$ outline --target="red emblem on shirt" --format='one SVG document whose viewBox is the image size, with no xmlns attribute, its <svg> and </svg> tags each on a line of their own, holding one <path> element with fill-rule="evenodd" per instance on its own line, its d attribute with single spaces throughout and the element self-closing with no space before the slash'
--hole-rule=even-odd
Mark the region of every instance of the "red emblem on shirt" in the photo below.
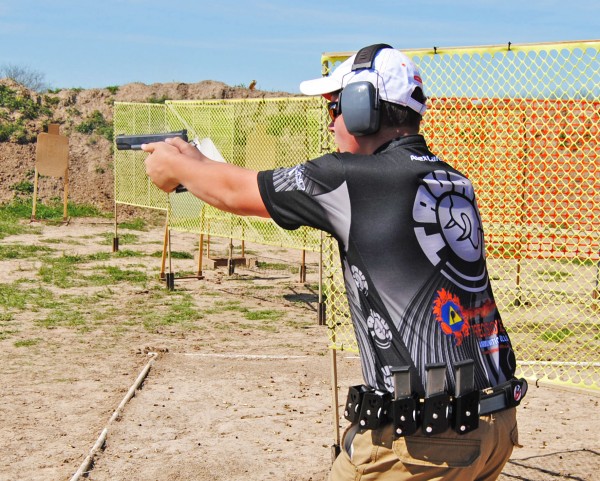
<svg viewBox="0 0 600 481">
<path fill-rule="evenodd" d="M 465 336 L 469 336 L 470 328 L 467 316 L 463 314 L 463 310 L 458 297 L 441 288 L 438 292 L 433 304 L 433 312 L 443 332 L 447 335 L 451 335 L 455 337 L 456 345 L 459 346 L 462 342 Z"/>
</svg>

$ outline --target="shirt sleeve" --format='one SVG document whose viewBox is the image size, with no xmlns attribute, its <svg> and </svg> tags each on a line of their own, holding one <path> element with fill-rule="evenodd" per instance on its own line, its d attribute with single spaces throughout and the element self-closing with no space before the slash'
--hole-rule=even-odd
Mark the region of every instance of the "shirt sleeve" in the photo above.
<svg viewBox="0 0 600 481">
<path fill-rule="evenodd" d="M 324 156 L 296 166 L 259 172 L 258 179 L 259 188 L 262 199 L 273 220 L 284 229 L 293 230 L 303 226 L 309 226 L 335 234 L 332 223 L 330 209 L 327 199 L 329 194 L 339 189 L 341 185 L 345 184 L 343 164 L 336 154 L 329 154 Z"/>
</svg>

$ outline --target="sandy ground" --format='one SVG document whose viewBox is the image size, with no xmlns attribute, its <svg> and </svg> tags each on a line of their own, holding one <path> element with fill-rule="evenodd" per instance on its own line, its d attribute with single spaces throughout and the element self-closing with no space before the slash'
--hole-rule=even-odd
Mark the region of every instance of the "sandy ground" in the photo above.
<svg viewBox="0 0 600 481">
<path fill-rule="evenodd" d="M 4 336 L 0 337 L 0 480 L 69 480 L 80 466 L 105 427 L 108 431 L 105 447 L 98 452 L 87 479 L 96 481 L 239 480 L 325 481 L 336 431 L 332 413 L 331 358 L 326 327 L 317 325 L 314 259 L 309 258 L 309 283 L 298 284 L 296 274 L 269 271 L 261 272 L 239 270 L 231 277 L 222 269 L 205 271 L 205 280 L 176 280 L 176 291 L 191 294 L 197 306 L 239 304 L 251 310 L 282 309 L 285 314 L 276 321 L 248 320 L 241 310 L 214 309 L 185 327 L 166 323 L 148 330 L 130 310 L 127 318 L 114 312 L 106 318 L 93 317 L 94 305 L 84 312 L 92 318 L 83 329 L 60 323 L 52 328 L 42 327 L 37 322 L 45 312 L 22 309 L 3 322 Z M 599 394 L 532 386 L 519 411 L 521 449 L 516 449 L 502 476 L 501 480 L 594 480 L 600 468 Z M 36 227 L 36 232 L 4 238 L 0 244 L 50 245 L 58 251 L 84 253 L 108 251 L 111 247 L 99 242 L 113 227 L 107 222 L 75 221 L 68 225 Z M 117 306 L 138 302 L 140 313 L 148 308 L 147 300 L 160 282 L 155 277 L 144 287 L 124 283 L 110 288 L 110 303 Z M 360 381 L 359 361 L 354 353 L 336 353 L 341 404 L 348 386 Z M 40 262 L 34 258 L 0 260 L 4 284 L 36 275 Z M 134 249 L 151 252 L 161 248 L 162 230 L 158 227 L 138 235 Z M 144 367 L 153 362 L 142 385 L 114 422 L 108 422 Z M 194 250 L 195 236 L 176 234 L 177 250 Z M 142 261 L 148 271 L 157 274 L 160 259 L 148 257 Z M 140 263 L 140 259 L 117 258 L 106 262 L 113 264 Z M 175 260 L 177 268 L 193 269 L 194 260 Z M 86 290 L 85 286 L 63 290 L 71 295 Z M 258 255 L 277 257 L 285 253 L 273 250 Z"/>
</svg>

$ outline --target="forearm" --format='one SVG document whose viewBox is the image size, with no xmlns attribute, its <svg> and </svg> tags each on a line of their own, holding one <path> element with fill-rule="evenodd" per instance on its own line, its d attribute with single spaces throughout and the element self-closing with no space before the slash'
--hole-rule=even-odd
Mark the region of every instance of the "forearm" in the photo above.
<svg viewBox="0 0 600 481">
<path fill-rule="evenodd" d="M 167 192 L 171 192 L 180 184 L 187 188 L 189 192 L 211 205 L 225 211 L 240 215 L 251 215 L 265 217 L 270 217 L 262 199 L 258 186 L 257 172 L 226 163 L 210 160 L 194 147 L 180 139 L 176 138 L 159 142 L 142 145 L 142 149 L 150 154 L 145 160 L 146 172 L 154 183 L 161 189 Z"/>
<path fill-rule="evenodd" d="M 199 159 L 191 158 L 182 154 L 172 164 L 173 176 L 193 194 L 207 203 L 221 210 L 240 215 L 255 215 L 264 217 L 268 216 L 258 189 L 257 172 L 233 165 L 213 161 L 207 158 Z"/>
</svg>

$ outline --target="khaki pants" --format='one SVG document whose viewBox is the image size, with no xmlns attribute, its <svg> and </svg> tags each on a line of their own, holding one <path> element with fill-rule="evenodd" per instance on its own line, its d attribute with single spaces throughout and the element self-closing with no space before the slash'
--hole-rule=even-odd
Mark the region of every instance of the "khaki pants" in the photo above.
<svg viewBox="0 0 600 481">
<path fill-rule="evenodd" d="M 513 408 L 490 415 L 480 417 L 479 428 L 462 436 L 450 430 L 439 435 L 425 436 L 419 433 L 405 438 L 393 439 L 392 426 L 388 425 L 377 430 L 360 430 L 354 434 L 356 427 L 349 427 L 344 435 L 342 452 L 334 462 L 329 481 L 400 481 L 409 480 L 480 481 L 497 479 L 518 441 L 516 410 Z"/>
</svg>

